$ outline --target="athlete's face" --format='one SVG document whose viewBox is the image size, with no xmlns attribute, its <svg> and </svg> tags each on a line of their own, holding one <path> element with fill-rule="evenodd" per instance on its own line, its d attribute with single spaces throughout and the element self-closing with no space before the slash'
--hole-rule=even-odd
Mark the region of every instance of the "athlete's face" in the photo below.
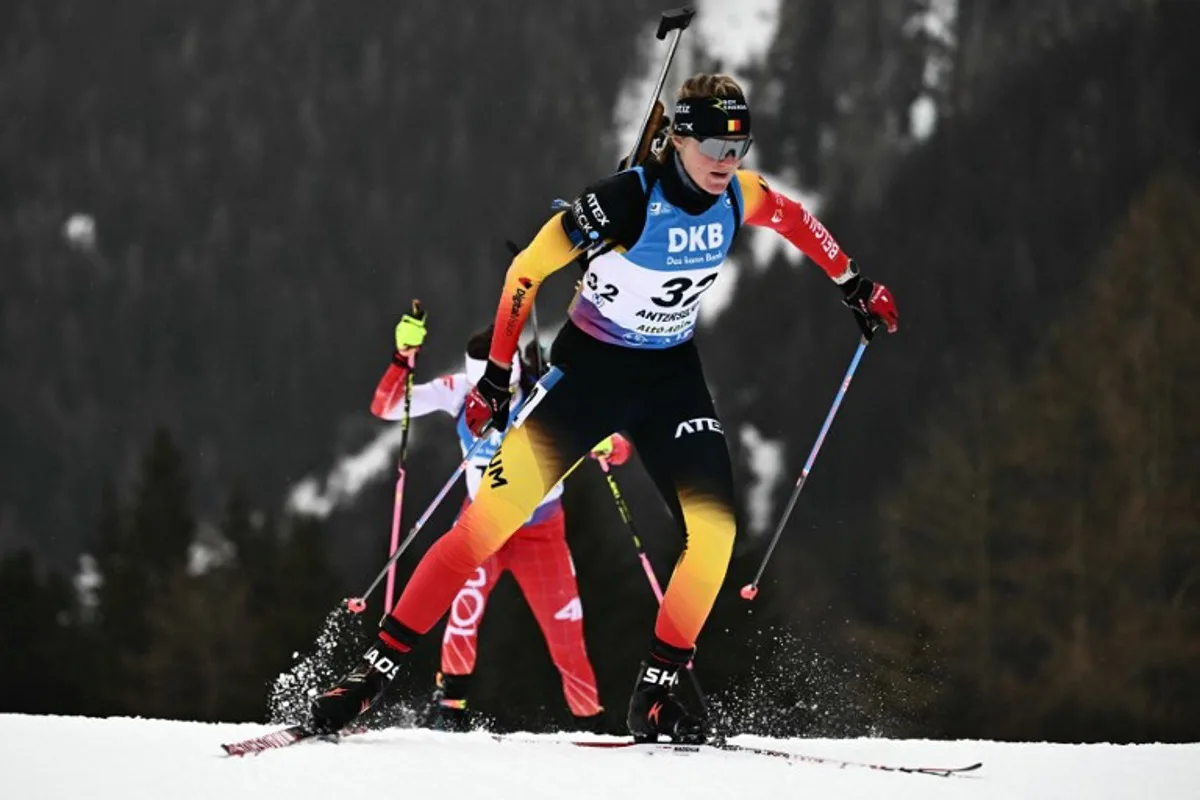
<svg viewBox="0 0 1200 800">
<path fill-rule="evenodd" d="M 719 196 L 726 190 L 742 163 L 742 159 L 738 154 L 746 137 L 731 138 L 727 141 L 740 143 L 724 149 L 723 157 L 715 158 L 702 151 L 700 140 L 690 137 L 674 137 L 673 141 L 688 176 L 701 188 L 708 193 Z M 708 140 L 713 142 L 727 140 Z"/>
</svg>

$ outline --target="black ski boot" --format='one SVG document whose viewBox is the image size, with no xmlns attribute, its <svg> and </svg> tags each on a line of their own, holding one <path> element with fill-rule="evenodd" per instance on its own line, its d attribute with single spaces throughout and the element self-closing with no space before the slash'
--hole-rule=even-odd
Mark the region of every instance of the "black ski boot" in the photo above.
<svg viewBox="0 0 1200 800">
<path fill-rule="evenodd" d="M 679 679 L 679 673 L 691 659 L 692 652 L 672 647 L 656 640 L 652 648 L 650 657 L 642 662 L 628 708 L 627 725 L 636 742 L 656 742 L 660 736 L 667 736 L 673 743 L 703 744 L 707 739 L 704 722 L 690 713 L 672 694 Z"/>
<path fill-rule="evenodd" d="M 427 724 L 431 729 L 452 732 L 465 732 L 471 729 L 468 713 L 467 694 L 471 676 L 446 674 L 438 672 L 433 701 Z"/>
<path fill-rule="evenodd" d="M 312 728 L 322 734 L 334 734 L 379 704 L 389 686 L 398 674 L 400 662 L 405 652 L 390 646 L 397 639 L 382 635 L 364 654 L 362 662 L 334 686 L 316 698 L 310 706 Z"/>
</svg>

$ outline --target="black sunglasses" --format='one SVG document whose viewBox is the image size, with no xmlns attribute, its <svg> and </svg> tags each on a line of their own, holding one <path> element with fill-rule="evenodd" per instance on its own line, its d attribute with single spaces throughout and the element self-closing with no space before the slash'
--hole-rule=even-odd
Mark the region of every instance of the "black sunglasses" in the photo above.
<svg viewBox="0 0 1200 800">
<path fill-rule="evenodd" d="M 753 142 L 752 137 L 733 139 L 711 137 L 709 138 L 697 138 L 698 148 L 704 155 L 715 160 L 720 161 L 731 156 L 735 159 L 740 160 L 746 156 Z"/>
</svg>

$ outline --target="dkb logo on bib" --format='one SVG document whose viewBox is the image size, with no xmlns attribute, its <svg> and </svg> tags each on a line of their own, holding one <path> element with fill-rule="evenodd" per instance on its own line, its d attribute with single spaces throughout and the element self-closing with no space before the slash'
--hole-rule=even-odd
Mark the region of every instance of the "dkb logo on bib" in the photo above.
<svg viewBox="0 0 1200 800">
<path fill-rule="evenodd" d="M 668 252 L 673 253 L 682 252 L 686 250 L 690 252 L 719 249 L 724 244 L 723 226 L 719 223 L 710 223 L 706 225 L 696 225 L 685 228 L 673 227 L 669 228 Z"/>
</svg>

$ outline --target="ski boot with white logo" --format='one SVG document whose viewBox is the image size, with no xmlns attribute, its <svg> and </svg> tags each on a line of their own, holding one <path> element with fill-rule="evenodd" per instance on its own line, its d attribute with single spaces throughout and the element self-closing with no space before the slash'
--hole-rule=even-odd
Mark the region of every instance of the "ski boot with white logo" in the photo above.
<svg viewBox="0 0 1200 800">
<path fill-rule="evenodd" d="M 641 663 L 627 713 L 627 726 L 635 741 L 640 743 L 655 742 L 663 735 L 674 743 L 697 744 L 705 743 L 707 737 L 704 723 L 685 708 L 674 696 L 673 691 L 679 680 L 680 673 L 691 659 L 692 652 L 673 647 L 656 640 L 649 657 Z"/>
<path fill-rule="evenodd" d="M 316 698 L 311 705 L 311 725 L 316 732 L 327 735 L 336 733 L 379 704 L 389 686 L 398 674 L 401 660 L 406 652 L 390 645 L 397 640 L 382 632 L 380 637 L 364 654 L 362 662 L 334 686 Z"/>
</svg>

